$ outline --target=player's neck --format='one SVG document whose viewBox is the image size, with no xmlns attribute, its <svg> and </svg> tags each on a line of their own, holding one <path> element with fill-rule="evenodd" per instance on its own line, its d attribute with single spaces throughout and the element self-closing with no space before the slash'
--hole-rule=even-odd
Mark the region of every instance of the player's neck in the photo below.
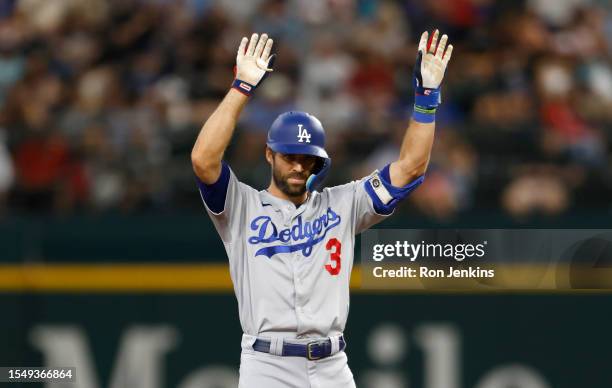
<svg viewBox="0 0 612 388">
<path fill-rule="evenodd" d="M 281 199 L 290 201 L 295 204 L 296 207 L 299 206 L 307 200 L 308 196 L 308 192 L 298 196 L 289 196 L 282 192 L 272 181 L 267 189 L 270 194 L 276 197 Z"/>
</svg>

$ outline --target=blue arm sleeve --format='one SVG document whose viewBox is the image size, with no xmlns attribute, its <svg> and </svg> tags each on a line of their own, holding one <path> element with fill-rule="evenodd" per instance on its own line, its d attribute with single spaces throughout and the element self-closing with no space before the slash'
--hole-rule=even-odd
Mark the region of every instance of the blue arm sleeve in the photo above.
<svg viewBox="0 0 612 388">
<path fill-rule="evenodd" d="M 368 179 L 364 183 L 366 191 L 372 200 L 375 211 L 379 214 L 386 215 L 391 214 L 399 202 L 405 198 L 424 181 L 424 175 L 420 176 L 405 186 L 401 187 L 396 187 L 391 184 L 390 174 L 389 172 L 390 164 L 388 164 L 379 172 L 380 181 L 392 198 L 388 203 L 384 203 L 375 191 L 372 185 L 375 178 Z"/>
<path fill-rule="evenodd" d="M 230 176 L 230 167 L 222 160 L 221 174 L 215 183 L 209 185 L 204 183 L 196 175 L 196 180 L 203 199 L 207 207 L 213 212 L 217 214 L 223 212 L 224 208 Z"/>
</svg>

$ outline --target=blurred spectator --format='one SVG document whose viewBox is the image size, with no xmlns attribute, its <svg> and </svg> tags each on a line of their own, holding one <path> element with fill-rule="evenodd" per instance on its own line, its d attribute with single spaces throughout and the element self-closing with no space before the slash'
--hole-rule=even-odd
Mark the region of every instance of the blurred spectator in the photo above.
<svg viewBox="0 0 612 388">
<path fill-rule="evenodd" d="M 525 217 L 534 214 L 552 215 L 557 214 L 566 209 L 569 203 L 570 195 L 567 187 L 564 183 L 559 173 L 553 168 L 543 166 L 541 167 L 535 166 L 525 171 L 521 171 L 510 183 L 504 190 L 503 199 L 503 204 L 506 210 L 511 214 L 518 217 Z"/>
<path fill-rule="evenodd" d="M 5 204 L 8 194 L 14 183 L 14 168 L 12 160 L 6 144 L 6 133 L 2 130 L 0 130 L 0 213 L 4 213 Z"/>
<path fill-rule="evenodd" d="M 357 115 L 357 107 L 354 100 L 347 92 L 347 84 L 355 67 L 354 59 L 342 50 L 337 42 L 329 32 L 319 32 L 314 38 L 312 49 L 308 56 L 304 59 L 302 66 L 301 92 L 299 105 L 301 109 L 311 112 L 317 112 L 317 116 L 329 130 L 346 128 Z"/>
<path fill-rule="evenodd" d="M 592 2 L 589 0 L 565 0 L 561 1 L 555 0 L 529 0 L 528 3 L 529 8 L 535 12 L 541 19 L 554 26 L 562 26 L 570 22 L 575 12 L 580 7 Z"/>
<path fill-rule="evenodd" d="M 426 215 L 438 220 L 450 219 L 458 213 L 474 206 L 473 190 L 477 177 L 477 157 L 472 147 L 464 142 L 453 130 L 448 130 L 440 134 L 430 162 L 430 167 L 426 177 L 427 184 L 425 190 L 417 190 L 413 195 L 413 201 L 417 209 Z"/>
<path fill-rule="evenodd" d="M 241 124 L 248 130 L 252 132 L 267 133 L 268 128 L 278 115 L 287 111 L 299 109 L 294 102 L 294 89 L 290 80 L 282 74 L 278 74 L 267 80 L 259 88 L 257 97 L 253 99 L 251 103 L 246 106 L 244 113 L 240 119 Z"/>
<path fill-rule="evenodd" d="M 485 0 L 447 0 L 434 2 L 379 0 L 254 1 L 216 0 L 148 1 L 132 0 L 13 0 L 0 2 L 0 184 L 0 200 L 5 197 L 12 212 L 47 211 L 73 212 L 178 209 L 201 206 L 195 190 L 188 156 L 201 125 L 229 88 L 239 38 L 252 32 L 267 32 L 275 39 L 276 69 L 245 109 L 227 158 L 241 179 L 261 189 L 270 173 L 263 157 L 266 130 L 278 113 L 293 109 L 307 110 L 319 117 L 328 133 L 328 147 L 335 164 L 327 184 L 333 185 L 362 176 L 396 158 L 409 118 L 412 99 L 412 75 L 417 39 L 424 28 L 438 27 L 449 34 L 456 49 L 443 90 L 443 104 L 438 113 L 438 134 L 425 184 L 413 196 L 411 210 L 442 221 L 475 209 L 503 210 L 519 218 L 533 213 L 554 214 L 584 207 L 609 207 L 612 194 L 609 173 L 612 126 L 612 15 L 605 0 L 528 0 L 520 2 Z"/>
</svg>

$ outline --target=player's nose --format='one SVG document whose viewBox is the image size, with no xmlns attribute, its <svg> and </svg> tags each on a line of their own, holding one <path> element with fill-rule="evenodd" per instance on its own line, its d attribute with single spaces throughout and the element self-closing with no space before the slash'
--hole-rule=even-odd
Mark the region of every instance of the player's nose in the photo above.
<svg viewBox="0 0 612 388">
<path fill-rule="evenodd" d="M 298 160 L 294 160 L 292 164 L 292 170 L 295 172 L 301 172 L 305 171 L 303 161 Z"/>
<path fill-rule="evenodd" d="M 311 157 L 309 157 L 305 155 L 298 155 L 293 161 L 293 165 L 295 170 L 301 172 L 303 172 L 309 169 L 312 164 L 314 163 Z"/>
<path fill-rule="evenodd" d="M 305 170 L 304 169 L 300 164 L 297 164 L 293 166 L 292 170 L 291 170 L 293 174 L 298 174 L 302 175 L 303 174 Z"/>
</svg>

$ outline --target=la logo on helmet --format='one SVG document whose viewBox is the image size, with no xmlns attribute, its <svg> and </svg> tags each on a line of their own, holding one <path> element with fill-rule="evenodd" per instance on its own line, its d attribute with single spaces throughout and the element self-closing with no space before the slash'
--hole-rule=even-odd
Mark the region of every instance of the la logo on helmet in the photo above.
<svg viewBox="0 0 612 388">
<path fill-rule="evenodd" d="M 298 124 L 298 133 L 297 137 L 299 142 L 301 143 L 306 142 L 306 143 L 310 143 L 310 140 L 311 136 L 308 132 L 306 128 L 303 128 L 303 124 Z"/>
</svg>

